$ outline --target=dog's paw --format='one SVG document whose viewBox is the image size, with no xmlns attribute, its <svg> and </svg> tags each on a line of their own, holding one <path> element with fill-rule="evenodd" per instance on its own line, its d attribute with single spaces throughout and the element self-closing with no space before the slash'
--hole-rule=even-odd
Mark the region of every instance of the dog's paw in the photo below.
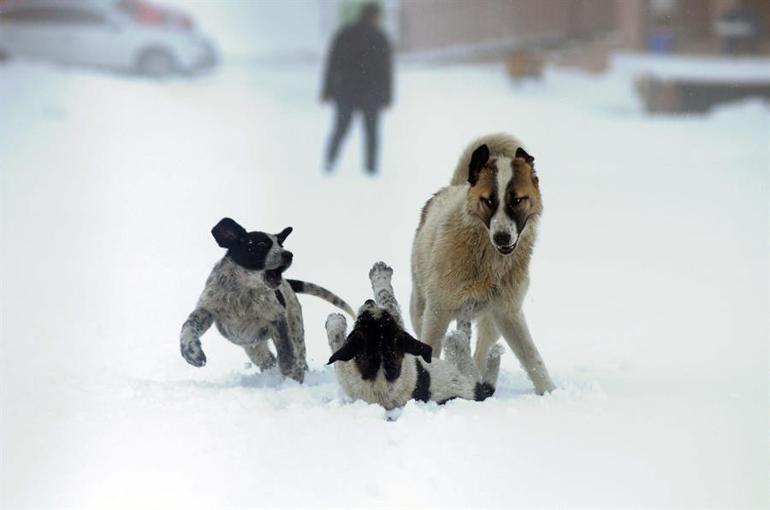
<svg viewBox="0 0 770 510">
<path fill-rule="evenodd" d="M 342 314 L 336 313 L 331 313 L 327 318 L 325 325 L 327 332 L 344 332 L 346 330 L 347 326 L 346 318 Z"/>
<path fill-rule="evenodd" d="M 301 384 L 303 383 L 306 369 L 301 366 L 293 367 L 290 370 L 283 372 L 284 376 L 293 380 Z"/>
<path fill-rule="evenodd" d="M 495 345 L 491 347 L 489 352 L 488 355 L 488 359 L 500 358 L 504 353 L 505 352 L 505 348 L 497 342 Z"/>
<path fill-rule="evenodd" d="M 450 350 L 457 353 L 470 352 L 470 339 L 464 331 L 454 330 L 447 335 L 445 341 L 445 350 L 450 351 Z"/>
<path fill-rule="evenodd" d="M 183 357 L 188 363 L 196 367 L 201 367 L 205 366 L 207 360 L 199 342 L 180 343 L 180 350 Z"/>
<path fill-rule="evenodd" d="M 393 269 L 385 263 L 381 261 L 374 264 L 369 273 L 369 278 L 373 283 L 377 280 L 385 281 L 389 282 L 391 280 L 393 273 Z"/>
</svg>

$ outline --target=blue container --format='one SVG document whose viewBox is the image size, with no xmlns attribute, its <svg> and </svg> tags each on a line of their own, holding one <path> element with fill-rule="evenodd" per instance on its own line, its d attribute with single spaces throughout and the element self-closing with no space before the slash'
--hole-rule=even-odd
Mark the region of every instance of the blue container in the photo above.
<svg viewBox="0 0 770 510">
<path fill-rule="evenodd" d="M 648 39 L 648 50 L 653 53 L 658 54 L 669 54 L 673 52 L 674 42 L 673 34 L 667 31 L 660 31 L 658 32 L 653 32 Z"/>
</svg>

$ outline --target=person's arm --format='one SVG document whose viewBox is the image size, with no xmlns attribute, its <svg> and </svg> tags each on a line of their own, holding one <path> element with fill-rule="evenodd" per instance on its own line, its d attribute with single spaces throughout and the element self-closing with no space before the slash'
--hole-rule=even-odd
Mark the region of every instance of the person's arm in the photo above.
<svg viewBox="0 0 770 510">
<path fill-rule="evenodd" d="M 325 101 L 331 99 L 334 95 L 340 61 L 342 33 L 338 33 L 333 40 L 328 56 L 324 73 L 321 99 Z"/>
<path fill-rule="evenodd" d="M 392 49 L 387 37 L 383 36 L 383 69 L 384 91 L 384 106 L 387 107 L 390 105 L 392 98 L 393 79 L 392 56 Z"/>
</svg>

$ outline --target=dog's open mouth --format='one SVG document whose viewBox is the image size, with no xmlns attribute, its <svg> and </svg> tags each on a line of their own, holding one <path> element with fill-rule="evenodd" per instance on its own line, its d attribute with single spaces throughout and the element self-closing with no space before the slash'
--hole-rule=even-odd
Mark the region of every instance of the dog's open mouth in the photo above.
<svg viewBox="0 0 770 510">
<path fill-rule="evenodd" d="M 503 246 L 495 245 L 495 246 L 499 253 L 506 256 L 512 254 L 516 246 L 516 243 L 512 243 L 514 244 Z"/>
<path fill-rule="evenodd" d="M 272 288 L 276 288 L 280 286 L 282 279 L 282 273 L 290 266 L 288 265 L 283 265 L 273 269 L 264 271 L 264 279 L 267 284 Z"/>
</svg>

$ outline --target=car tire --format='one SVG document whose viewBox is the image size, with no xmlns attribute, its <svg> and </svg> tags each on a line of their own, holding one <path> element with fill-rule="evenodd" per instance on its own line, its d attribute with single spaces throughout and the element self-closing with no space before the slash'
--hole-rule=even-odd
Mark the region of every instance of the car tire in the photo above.
<svg viewBox="0 0 770 510">
<path fill-rule="evenodd" d="M 176 71 L 176 65 L 173 55 L 167 50 L 159 48 L 153 48 L 142 51 L 137 60 L 136 69 L 139 73 L 149 77 L 158 78 L 168 76 Z"/>
</svg>

